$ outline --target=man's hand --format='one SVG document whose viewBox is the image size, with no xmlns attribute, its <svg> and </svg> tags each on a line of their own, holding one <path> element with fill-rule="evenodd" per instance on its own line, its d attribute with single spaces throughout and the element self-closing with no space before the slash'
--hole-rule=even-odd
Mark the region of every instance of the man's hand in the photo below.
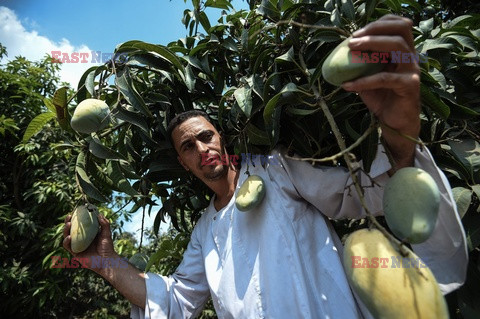
<svg viewBox="0 0 480 319">
<path fill-rule="evenodd" d="M 92 268 L 92 257 L 111 258 L 115 259 L 121 257 L 115 252 L 113 244 L 109 221 L 104 217 L 99 215 L 98 220 L 101 227 L 101 230 L 89 247 L 84 251 L 75 255 L 71 249 L 71 238 L 70 234 L 71 222 L 71 215 L 66 217 L 63 233 L 64 238 L 63 247 L 73 255 L 79 258 L 85 258 L 87 261 L 86 267 L 94 271 L 110 282 L 115 289 L 116 289 L 132 303 L 143 309 L 145 307 L 146 293 L 146 287 L 144 274 L 139 270 L 130 264 L 126 267 L 96 268 Z"/>
<path fill-rule="evenodd" d="M 99 215 L 98 220 L 101 227 L 101 230 L 89 247 L 83 252 L 76 254 L 71 250 L 71 238 L 70 234 L 71 224 L 71 215 L 68 215 L 65 220 L 63 235 L 64 239 L 63 243 L 63 247 L 73 255 L 83 260 L 87 260 L 86 267 L 94 271 L 103 276 L 105 271 L 102 267 L 98 268 L 92 268 L 92 257 L 101 257 L 101 259 L 107 258 L 119 258 L 114 249 L 113 242 L 111 237 L 110 222 L 103 216 Z"/>
<path fill-rule="evenodd" d="M 358 92 L 365 104 L 378 118 L 382 127 L 382 135 L 396 163 L 396 169 L 413 165 L 415 147 L 415 143 L 397 133 L 400 133 L 417 139 L 420 131 L 420 79 L 418 63 L 411 59 L 408 63 L 389 64 L 385 70 L 374 75 L 347 82 L 342 85 L 345 90 Z M 412 32 L 412 21 L 406 18 L 391 15 L 387 15 L 355 32 L 349 44 L 350 50 L 363 51 L 389 52 L 396 51 L 416 55 Z"/>
</svg>

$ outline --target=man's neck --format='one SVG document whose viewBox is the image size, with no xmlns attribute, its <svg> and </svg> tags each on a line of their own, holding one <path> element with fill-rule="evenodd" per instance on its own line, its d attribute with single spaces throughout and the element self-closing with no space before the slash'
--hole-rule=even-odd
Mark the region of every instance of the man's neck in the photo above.
<svg viewBox="0 0 480 319">
<path fill-rule="evenodd" d="M 218 211 L 225 207 L 230 201 L 235 191 L 238 179 L 239 174 L 239 170 L 232 165 L 231 165 L 228 170 L 226 175 L 222 179 L 216 180 L 218 181 L 208 183 L 208 186 L 213 190 L 215 194 L 214 207 Z"/>
</svg>

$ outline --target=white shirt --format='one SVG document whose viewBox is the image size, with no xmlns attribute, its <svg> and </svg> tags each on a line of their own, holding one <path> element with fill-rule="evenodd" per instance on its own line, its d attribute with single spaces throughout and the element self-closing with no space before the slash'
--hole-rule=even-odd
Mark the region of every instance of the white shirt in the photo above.
<svg viewBox="0 0 480 319">
<path fill-rule="evenodd" d="M 241 212 L 235 208 L 235 195 L 226 206 L 217 212 L 212 201 L 196 225 L 181 264 L 173 275 L 166 277 L 151 273 L 146 274 L 147 297 L 145 310 L 132 306 L 132 318 L 187 318 L 197 316 L 211 294 L 218 318 L 355 318 L 369 315 L 360 301 L 355 299 L 348 284 L 342 265 L 342 245 L 327 218 L 362 218 L 364 214 L 359 203 L 349 175 L 345 169 L 332 167 L 314 168 L 308 163 L 285 158 L 277 149 L 271 155 L 281 160 L 279 164 L 271 163 L 264 168 L 259 164 L 248 167 L 251 174 L 260 175 L 265 182 L 266 194 L 260 205 L 248 212 Z M 464 283 L 468 256 L 465 236 L 447 179 L 435 164 L 428 150 L 417 148 L 415 165 L 430 173 L 441 190 L 442 196 L 438 221 L 431 237 L 424 243 L 412 246 L 416 253 L 431 268 L 444 294 L 455 289 Z M 372 186 L 372 181 L 360 172 L 368 207 L 378 215 L 382 209 L 382 187 L 388 179 L 389 164 L 381 146 L 369 174 L 379 186 Z M 246 165 L 242 165 L 237 190 L 246 178 Z"/>
</svg>

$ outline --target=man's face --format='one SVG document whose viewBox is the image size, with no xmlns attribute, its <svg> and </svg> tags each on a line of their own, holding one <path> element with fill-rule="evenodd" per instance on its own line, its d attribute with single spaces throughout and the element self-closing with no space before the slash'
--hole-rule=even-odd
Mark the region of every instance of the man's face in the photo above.
<svg viewBox="0 0 480 319">
<path fill-rule="evenodd" d="M 176 150 L 178 154 L 178 160 L 187 171 L 191 171 L 196 176 L 202 180 L 216 180 L 227 174 L 228 166 L 224 166 L 220 163 L 213 165 L 202 165 L 206 157 L 213 157 L 220 158 L 224 153 L 224 149 L 221 140 L 221 136 L 212 124 L 207 121 L 204 117 L 200 116 L 188 119 L 176 127 L 172 132 L 172 139 Z M 208 154 L 202 156 L 202 154 Z"/>
</svg>

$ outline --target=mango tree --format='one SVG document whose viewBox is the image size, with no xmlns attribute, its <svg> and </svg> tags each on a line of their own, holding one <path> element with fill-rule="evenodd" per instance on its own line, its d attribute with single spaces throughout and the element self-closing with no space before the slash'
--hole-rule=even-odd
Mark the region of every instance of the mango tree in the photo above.
<svg viewBox="0 0 480 319">
<path fill-rule="evenodd" d="M 135 203 L 131 212 L 151 213 L 155 207 L 160 208 L 155 218 L 154 231 L 158 232 L 160 223 L 168 216 L 177 230 L 188 232 L 206 206 L 212 194 L 201 182 L 186 173 L 176 160 L 176 155 L 166 136 L 166 126 L 176 113 L 191 109 L 205 110 L 224 133 L 230 154 L 254 153 L 265 154 L 281 143 L 313 164 L 342 165 L 353 169 L 361 159 L 367 174 L 378 146 L 378 123 L 366 109 L 357 95 L 343 90 L 325 81 L 321 66 L 330 52 L 354 31 L 386 14 L 396 14 L 411 18 L 414 22 L 413 32 L 421 70 L 422 131 L 418 143 L 429 148 L 440 167 L 445 171 L 454 189 L 455 199 L 466 230 L 471 258 L 467 284 L 449 297 L 451 312 L 459 307 L 464 315 L 478 311 L 471 298 L 479 295 L 478 247 L 480 243 L 480 183 L 479 82 L 480 16 L 474 12 L 476 6 L 460 7 L 447 1 L 381 0 L 324 0 L 314 1 L 276 0 L 248 1 L 249 10 L 235 11 L 228 0 L 192 0 L 192 9 L 185 11 L 182 21 L 186 29 L 186 37 L 167 44 L 156 44 L 133 40 L 117 45 L 114 58 L 106 64 L 88 69 L 82 77 L 74 94 L 67 96 L 65 89 L 60 89 L 50 102 L 54 105 L 59 124 L 67 131 L 71 131 L 70 123 L 75 105 L 87 99 L 100 99 L 109 106 L 110 125 L 88 135 L 78 131 L 70 146 L 75 150 L 76 161 L 75 176 L 85 202 L 104 203 L 112 191 L 121 192 Z M 340 235 L 352 232 L 361 222 L 341 222 L 335 224 Z M 218 8 L 221 16 L 214 22 L 204 11 L 208 8 Z M 158 265 L 165 252 L 159 251 L 150 258 L 149 266 Z"/>
</svg>

